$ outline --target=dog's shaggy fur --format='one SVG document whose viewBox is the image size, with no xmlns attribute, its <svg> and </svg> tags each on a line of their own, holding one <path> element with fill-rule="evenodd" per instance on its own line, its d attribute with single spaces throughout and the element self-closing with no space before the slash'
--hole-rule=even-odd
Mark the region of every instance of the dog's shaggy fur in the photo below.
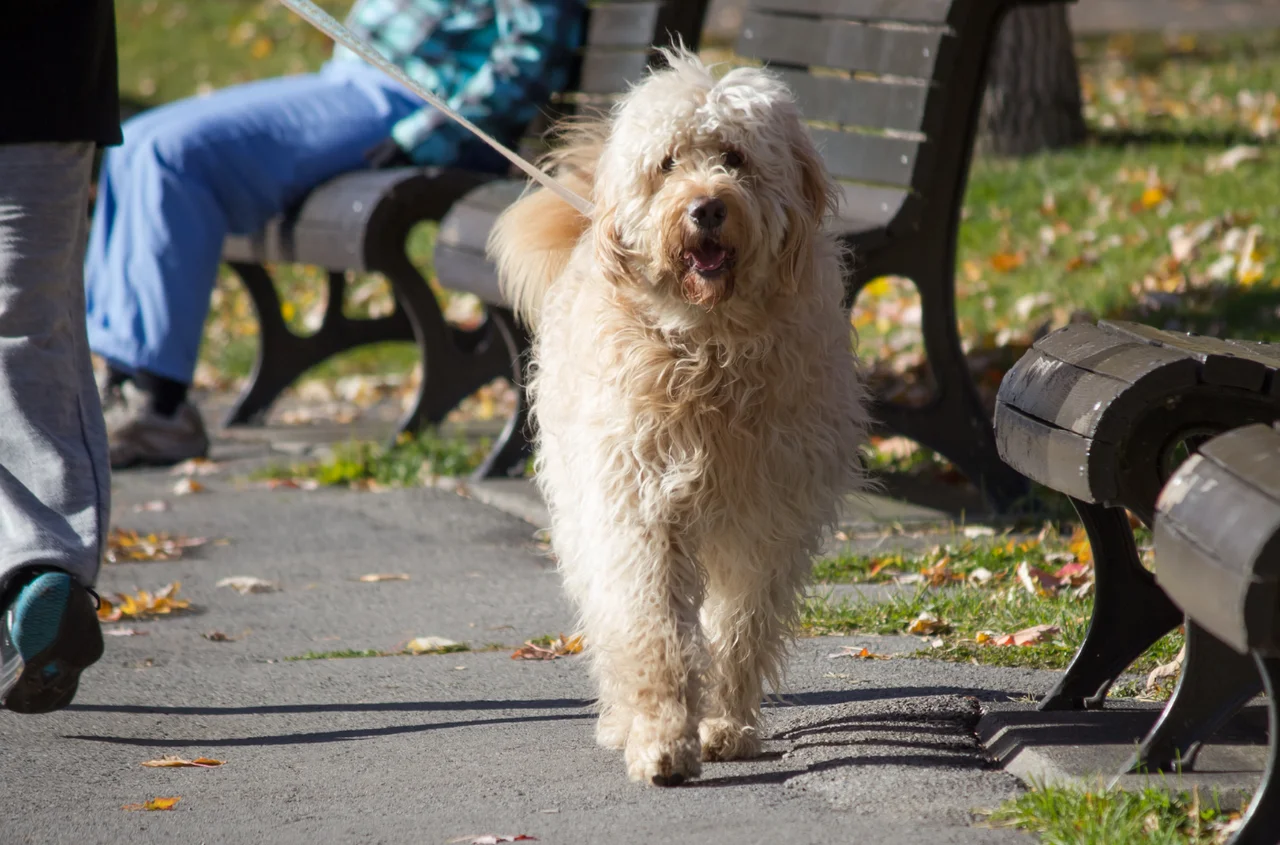
<svg viewBox="0 0 1280 845">
<path fill-rule="evenodd" d="M 763 682 L 777 683 L 786 642 L 822 531 L 834 519 L 841 496 L 863 482 L 857 453 L 867 420 L 842 293 L 840 249 L 821 224 L 834 203 L 833 187 L 787 88 L 761 69 L 734 69 L 717 81 L 694 55 L 677 49 L 615 108 L 610 120 L 574 125 L 552 163 L 560 180 L 596 203 L 591 221 L 544 189 L 529 192 L 502 215 L 489 242 L 506 294 L 535 333 L 530 389 L 538 431 L 536 476 L 553 516 L 552 540 L 569 591 L 577 603 L 600 694 L 599 743 L 625 751 L 628 773 L 634 779 L 666 786 L 700 774 L 700 761 L 749 757 L 757 752 Z"/>
</svg>

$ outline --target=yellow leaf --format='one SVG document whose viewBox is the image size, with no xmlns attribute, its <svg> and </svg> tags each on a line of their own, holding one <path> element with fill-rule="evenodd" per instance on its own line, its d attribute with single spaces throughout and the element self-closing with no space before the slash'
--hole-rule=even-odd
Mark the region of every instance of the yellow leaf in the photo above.
<svg viewBox="0 0 1280 845">
<path fill-rule="evenodd" d="M 388 581 L 406 581 L 410 580 L 410 575 L 406 573 L 371 573 L 360 576 L 359 581 L 367 583 L 374 583 Z"/>
<path fill-rule="evenodd" d="M 138 619 L 161 615 L 168 615 L 175 611 L 189 609 L 190 603 L 186 600 L 176 598 L 181 582 L 173 582 L 157 592 L 154 596 L 144 590 L 139 590 L 136 596 L 118 593 L 110 597 L 102 596 L 98 612 L 100 621 L 114 622 L 123 619 Z"/>
<path fill-rule="evenodd" d="M 188 495 L 202 492 L 206 489 L 204 485 L 190 477 L 183 477 L 174 486 L 172 492 L 176 495 Z"/>
<path fill-rule="evenodd" d="M 892 285 L 887 277 L 881 277 L 871 282 L 864 287 L 864 292 L 869 296 L 875 298 L 880 298 L 890 293 L 892 288 Z"/>
<path fill-rule="evenodd" d="M 1167 194 L 1162 186 L 1157 185 L 1148 187 L 1143 191 L 1140 202 L 1143 207 L 1148 209 L 1153 208 L 1161 204 L 1167 198 Z"/>
<path fill-rule="evenodd" d="M 265 36 L 262 36 L 254 40 L 250 49 L 251 56 L 255 59 L 263 59 L 270 55 L 273 51 L 274 45 L 271 39 Z"/>
<path fill-rule="evenodd" d="M 290 322 L 293 320 L 296 313 L 296 308 L 292 302 L 286 301 L 281 304 L 281 311 L 282 317 L 285 322 Z"/>
<path fill-rule="evenodd" d="M 448 653 L 467 649 L 462 644 L 442 637 L 428 636 L 411 639 L 404 647 L 403 652 L 415 655 Z"/>
<path fill-rule="evenodd" d="M 122 809 L 132 811 L 140 810 L 151 811 L 165 811 L 170 810 L 182 799 L 176 795 L 172 797 L 158 797 L 150 799 L 144 803 L 138 804 L 129 804 L 123 805 Z"/>
<path fill-rule="evenodd" d="M 199 757 L 193 760 L 187 760 L 178 756 L 167 755 L 161 758 L 140 763 L 145 767 L 161 768 L 184 767 L 215 767 L 223 765 L 224 761 L 203 757 Z"/>
</svg>

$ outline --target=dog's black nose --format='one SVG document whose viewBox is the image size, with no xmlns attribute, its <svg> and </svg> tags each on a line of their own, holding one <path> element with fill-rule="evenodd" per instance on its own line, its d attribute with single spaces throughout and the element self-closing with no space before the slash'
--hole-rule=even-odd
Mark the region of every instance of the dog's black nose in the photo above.
<svg viewBox="0 0 1280 845">
<path fill-rule="evenodd" d="M 690 202 L 687 208 L 688 215 L 699 229 L 715 229 L 721 226 L 725 219 L 727 212 L 726 206 L 722 200 L 712 197 L 700 197 Z"/>
</svg>

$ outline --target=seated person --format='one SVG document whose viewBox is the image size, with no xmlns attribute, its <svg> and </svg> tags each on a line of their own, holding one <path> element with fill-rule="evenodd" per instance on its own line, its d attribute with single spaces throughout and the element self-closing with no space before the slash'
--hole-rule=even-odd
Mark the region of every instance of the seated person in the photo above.
<svg viewBox="0 0 1280 845">
<path fill-rule="evenodd" d="M 109 382 L 104 387 L 112 468 L 169 464 L 206 454 L 210 442 L 198 410 L 187 400 L 225 236 L 252 233 L 325 180 L 360 167 L 411 164 L 506 172 L 506 160 L 465 129 L 341 45 L 318 73 L 257 81 L 159 107 L 124 123 L 124 145 L 106 152 L 103 162 L 85 264 L 89 347 L 109 363 Z M 347 20 L 352 31 L 463 115 L 502 142 L 512 146 L 552 93 L 567 86 L 570 60 L 581 36 L 582 0 L 357 0 Z"/>
</svg>

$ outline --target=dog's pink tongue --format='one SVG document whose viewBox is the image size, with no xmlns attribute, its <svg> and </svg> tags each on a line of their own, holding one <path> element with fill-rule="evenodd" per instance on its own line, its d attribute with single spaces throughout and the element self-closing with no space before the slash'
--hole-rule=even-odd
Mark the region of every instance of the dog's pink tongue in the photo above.
<svg viewBox="0 0 1280 845">
<path fill-rule="evenodd" d="M 696 269 L 700 271 L 708 271 L 718 269 L 724 262 L 727 253 L 723 247 L 716 245 L 704 245 L 691 250 L 691 254 Z"/>
</svg>

